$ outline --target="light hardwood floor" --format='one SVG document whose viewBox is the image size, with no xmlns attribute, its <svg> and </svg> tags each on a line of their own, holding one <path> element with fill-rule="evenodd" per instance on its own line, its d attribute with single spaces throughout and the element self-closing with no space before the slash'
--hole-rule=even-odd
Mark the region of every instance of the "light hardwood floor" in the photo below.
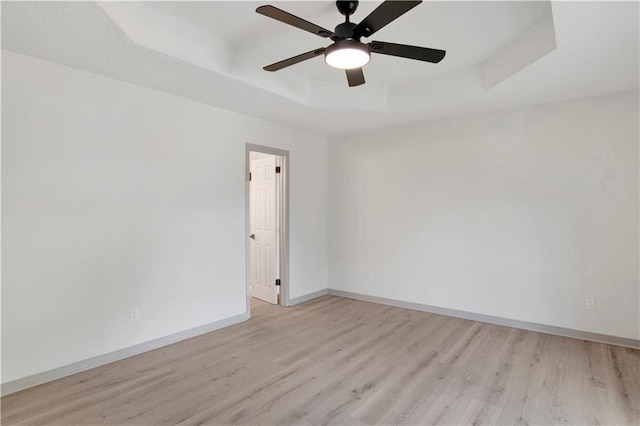
<svg viewBox="0 0 640 426">
<path fill-rule="evenodd" d="M 331 296 L 326 296 L 288 309 L 254 302 L 250 321 L 13 394 L 2 398 L 2 424 L 116 425 L 213 424 L 341 424 L 345 425 L 390 424 L 638 424 L 640 420 L 640 351 L 636 350 L 538 333 Z"/>
</svg>

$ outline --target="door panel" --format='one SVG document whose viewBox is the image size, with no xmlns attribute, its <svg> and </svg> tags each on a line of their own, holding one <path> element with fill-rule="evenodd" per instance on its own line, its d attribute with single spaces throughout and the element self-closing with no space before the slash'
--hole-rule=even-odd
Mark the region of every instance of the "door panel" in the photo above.
<svg viewBox="0 0 640 426">
<path fill-rule="evenodd" d="M 269 156 L 264 158 L 251 161 L 251 170 L 252 178 L 250 184 L 250 232 L 253 236 L 250 242 L 250 279 L 252 296 L 273 304 L 278 304 L 278 288 L 275 284 L 277 266 L 275 253 L 276 249 L 276 197 L 276 185 L 275 178 L 276 156 Z"/>
</svg>

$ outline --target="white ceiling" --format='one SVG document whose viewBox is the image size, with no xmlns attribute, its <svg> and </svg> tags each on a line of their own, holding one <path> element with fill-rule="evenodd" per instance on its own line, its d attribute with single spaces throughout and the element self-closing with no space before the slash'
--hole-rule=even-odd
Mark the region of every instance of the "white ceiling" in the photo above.
<svg viewBox="0 0 640 426">
<path fill-rule="evenodd" d="M 514 107 L 638 88 L 639 64 L 639 4 L 635 2 L 440 2 L 426 1 L 374 35 L 371 39 L 446 49 L 447 55 L 439 65 L 376 54 L 364 69 L 367 85 L 349 89 L 343 72 L 329 67 L 319 57 L 275 73 L 261 71 L 262 66 L 326 45 L 329 41 L 254 13 L 257 6 L 269 3 L 331 30 L 343 19 L 331 1 L 250 2 L 246 1 L 110 3 L 74 2 L 2 2 L 2 48 L 137 84 L 220 107 L 329 135 L 344 134 L 416 121 Z M 549 21 L 554 45 L 522 63 L 527 66 L 485 91 L 483 80 L 486 64 L 498 55 L 527 56 L 527 45 L 519 42 L 539 26 Z M 352 20 L 359 21 L 380 3 L 362 1 Z"/>
</svg>

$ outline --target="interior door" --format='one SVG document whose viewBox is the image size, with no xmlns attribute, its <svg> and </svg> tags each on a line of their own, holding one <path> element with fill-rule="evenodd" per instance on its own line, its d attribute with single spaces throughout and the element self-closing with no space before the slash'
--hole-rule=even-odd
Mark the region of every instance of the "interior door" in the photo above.
<svg viewBox="0 0 640 426">
<path fill-rule="evenodd" d="M 279 289 L 275 284 L 277 268 L 276 223 L 277 219 L 276 210 L 276 157 L 272 155 L 251 161 L 250 202 L 250 280 L 252 296 L 273 304 L 277 304 Z"/>
</svg>

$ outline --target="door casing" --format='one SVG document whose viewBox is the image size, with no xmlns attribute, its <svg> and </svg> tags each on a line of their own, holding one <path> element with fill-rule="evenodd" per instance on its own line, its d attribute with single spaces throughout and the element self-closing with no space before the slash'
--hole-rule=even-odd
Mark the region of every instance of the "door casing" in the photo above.
<svg viewBox="0 0 640 426">
<path fill-rule="evenodd" d="M 282 196 L 280 202 L 281 204 L 280 209 L 281 213 L 279 218 L 280 236 L 279 252 L 280 264 L 280 305 L 285 306 L 290 306 L 289 256 L 289 151 L 266 146 L 251 144 L 247 143 L 245 154 L 245 240 L 246 266 L 246 302 L 247 312 L 251 315 L 250 272 L 250 238 L 250 186 L 249 182 L 250 162 L 250 151 L 274 155 L 281 158 L 281 187 L 279 191 Z"/>
</svg>

